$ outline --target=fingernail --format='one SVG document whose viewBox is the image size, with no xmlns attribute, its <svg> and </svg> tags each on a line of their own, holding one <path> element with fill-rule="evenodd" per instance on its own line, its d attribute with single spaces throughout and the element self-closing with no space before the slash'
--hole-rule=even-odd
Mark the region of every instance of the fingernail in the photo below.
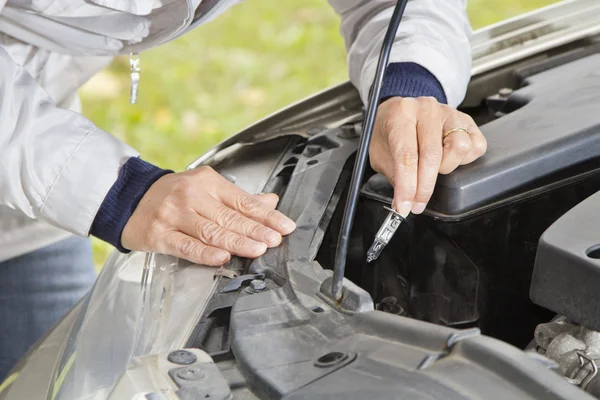
<svg viewBox="0 0 600 400">
<path fill-rule="evenodd" d="M 279 243 L 281 239 L 281 235 L 274 231 L 270 230 L 268 230 L 264 237 L 266 242 L 270 244 L 275 245 L 279 244 Z"/>
<path fill-rule="evenodd" d="M 229 257 L 229 253 L 224 251 L 219 251 L 215 253 L 214 257 L 216 262 L 223 263 L 227 261 Z"/>
<path fill-rule="evenodd" d="M 404 217 L 407 217 L 411 210 L 413 206 L 413 203 L 409 201 L 405 201 L 400 203 L 396 211 Z"/>
<path fill-rule="evenodd" d="M 296 225 L 293 221 L 289 220 L 285 220 L 280 223 L 280 226 L 286 233 L 290 233 L 295 230 L 296 226 Z"/>
<path fill-rule="evenodd" d="M 412 208 L 412 213 L 415 214 L 420 214 L 425 210 L 426 206 L 426 204 L 424 203 L 415 203 Z"/>
</svg>

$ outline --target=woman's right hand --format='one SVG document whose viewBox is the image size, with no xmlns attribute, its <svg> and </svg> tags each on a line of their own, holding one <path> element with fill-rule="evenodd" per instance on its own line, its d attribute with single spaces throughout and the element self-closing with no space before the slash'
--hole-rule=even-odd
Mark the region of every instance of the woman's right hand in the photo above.
<svg viewBox="0 0 600 400">
<path fill-rule="evenodd" d="M 267 248 L 278 246 L 281 242 L 282 236 L 291 233 L 296 227 L 294 222 L 275 209 L 279 199 L 275 194 L 251 195 L 229 181 L 209 167 L 201 167 L 194 170 L 165 175 L 155 182 L 145 194 L 125 226 L 121 238 L 121 244 L 125 249 L 169 254 L 200 264 L 212 266 L 219 266 L 229 261 L 232 255 L 250 258 L 255 258 L 265 253 Z"/>
</svg>

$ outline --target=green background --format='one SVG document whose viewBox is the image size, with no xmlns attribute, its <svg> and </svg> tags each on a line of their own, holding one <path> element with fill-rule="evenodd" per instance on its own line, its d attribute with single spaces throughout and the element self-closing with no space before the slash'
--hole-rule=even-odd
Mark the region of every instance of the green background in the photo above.
<svg viewBox="0 0 600 400">
<path fill-rule="evenodd" d="M 340 22 L 325 0 L 291 0 L 276 2 L 269 0 L 247 0 L 216 20 L 166 45 L 143 53 L 141 59 L 142 70 L 138 102 L 135 106 L 128 103 L 129 79 L 127 58 L 120 58 L 84 86 L 81 91 L 84 114 L 102 128 L 114 134 L 140 151 L 143 158 L 164 168 L 180 170 L 219 141 L 260 118 L 288 104 L 329 86 L 347 80 L 344 46 L 338 32 Z M 550 0 L 469 0 L 467 6 L 474 29 L 555 2 Z M 111 246 L 94 239 L 94 256 L 96 265 L 100 267 L 111 250 Z"/>
</svg>

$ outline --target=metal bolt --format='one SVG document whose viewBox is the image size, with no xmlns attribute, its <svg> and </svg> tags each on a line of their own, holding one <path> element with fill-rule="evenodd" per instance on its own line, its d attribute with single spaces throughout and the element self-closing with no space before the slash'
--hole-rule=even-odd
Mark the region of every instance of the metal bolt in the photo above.
<svg viewBox="0 0 600 400">
<path fill-rule="evenodd" d="M 183 350 L 178 350 L 170 353 L 167 358 L 169 362 L 176 364 L 185 365 L 189 365 L 194 363 L 198 360 L 195 354 L 189 351 Z"/>
<path fill-rule="evenodd" d="M 266 282 L 262 280 L 255 279 L 250 282 L 250 286 L 253 291 L 261 291 L 265 289 L 266 289 Z"/>
<path fill-rule="evenodd" d="M 336 135 L 340 138 L 345 139 L 350 139 L 358 137 L 358 133 L 355 126 L 353 125 L 344 125 L 340 127 L 341 131 Z"/>
<path fill-rule="evenodd" d="M 313 144 L 309 144 L 305 147 L 304 151 L 304 155 L 308 157 L 312 157 L 320 153 L 321 153 L 322 148 L 318 145 Z"/>
<path fill-rule="evenodd" d="M 501 97 L 506 97 L 510 96 L 513 92 L 513 89 L 509 88 L 501 88 L 498 93 Z"/>
<path fill-rule="evenodd" d="M 181 368 L 181 369 L 177 371 L 176 376 L 182 380 L 193 381 L 204 379 L 206 375 L 200 368 L 196 367 L 187 367 L 185 368 Z"/>
</svg>

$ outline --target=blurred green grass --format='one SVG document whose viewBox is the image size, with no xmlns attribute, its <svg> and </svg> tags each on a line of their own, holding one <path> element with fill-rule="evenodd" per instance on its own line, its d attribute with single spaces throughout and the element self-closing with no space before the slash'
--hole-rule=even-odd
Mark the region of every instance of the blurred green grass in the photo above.
<svg viewBox="0 0 600 400">
<path fill-rule="evenodd" d="M 219 141 L 260 118 L 292 102 L 347 79 L 346 56 L 342 40 L 338 34 L 339 21 L 325 0 L 298 0 L 274 3 L 268 0 L 247 0 L 214 21 L 166 45 L 143 53 L 141 59 L 142 70 L 138 105 L 128 104 L 129 79 L 127 58 L 120 58 L 84 86 L 81 91 L 84 114 L 102 128 L 114 134 L 138 150 L 143 158 L 164 168 L 180 170 Z M 468 12 L 475 29 L 557 1 L 550 0 L 468 0 Z M 106 244 L 94 239 L 94 261 L 100 267 L 112 249 Z"/>
</svg>

